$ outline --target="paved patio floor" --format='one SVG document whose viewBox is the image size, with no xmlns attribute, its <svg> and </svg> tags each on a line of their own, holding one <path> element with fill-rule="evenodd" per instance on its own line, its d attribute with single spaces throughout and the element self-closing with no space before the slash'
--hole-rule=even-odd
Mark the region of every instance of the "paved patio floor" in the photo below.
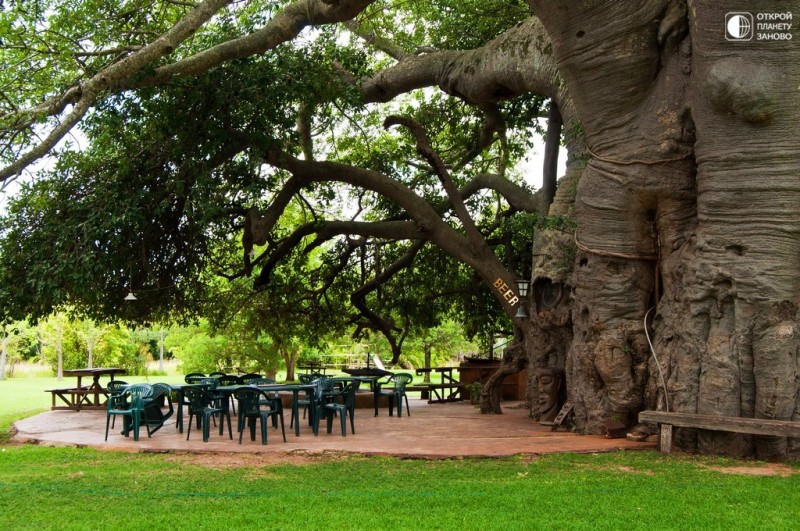
<svg viewBox="0 0 800 531">
<path fill-rule="evenodd" d="M 426 401 L 411 399 L 411 416 L 389 417 L 385 407 L 376 418 L 372 409 L 356 409 L 356 433 L 343 437 L 336 418 L 331 435 L 326 433 L 323 426 L 319 436 L 314 436 L 307 422 L 302 421 L 299 437 L 288 427 L 289 414 L 286 418 L 287 443 L 283 442 L 279 430 L 269 430 L 267 446 L 261 445 L 257 429 L 255 441 L 250 441 L 247 430 L 240 446 L 236 430 L 236 417 L 232 419 L 234 437 L 231 441 L 226 430 L 224 437 L 214 430 L 208 442 L 203 444 L 201 431 L 193 429 L 189 440 L 176 429 L 174 414 L 164 427 L 148 438 L 144 429 L 138 442 L 119 433 L 122 418 L 117 419 L 117 429 L 110 431 L 108 441 L 104 441 L 105 411 L 50 411 L 16 422 L 15 442 L 57 446 L 76 446 L 142 452 L 236 452 L 316 455 L 330 453 L 347 453 L 427 458 L 491 457 L 569 452 L 591 453 L 628 449 L 653 449 L 656 443 L 630 441 L 626 439 L 609 439 L 602 436 L 582 436 L 563 430 L 554 432 L 530 418 L 528 410 L 515 403 L 504 402 L 502 415 L 481 415 L 476 408 L 465 402 L 430 404 Z"/>
</svg>

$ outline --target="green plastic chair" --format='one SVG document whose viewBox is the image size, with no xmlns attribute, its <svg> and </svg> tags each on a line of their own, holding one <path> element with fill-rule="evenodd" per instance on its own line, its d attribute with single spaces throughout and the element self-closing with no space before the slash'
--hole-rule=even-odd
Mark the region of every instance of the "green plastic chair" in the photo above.
<svg viewBox="0 0 800 531">
<path fill-rule="evenodd" d="M 220 416 L 220 425 L 219 427 L 220 435 L 224 435 L 224 418 L 227 418 L 228 428 L 230 438 L 232 439 L 232 433 L 230 415 L 227 407 L 219 405 L 219 399 L 208 391 L 198 386 L 188 386 L 183 388 L 184 397 L 190 403 L 187 436 L 188 441 L 191 432 L 192 424 L 192 418 L 197 416 L 198 427 L 203 429 L 203 442 L 207 442 L 210 434 L 210 424 L 216 415 Z"/>
<path fill-rule="evenodd" d="M 123 408 L 127 403 L 126 399 L 123 395 L 125 388 L 129 385 L 127 382 L 120 380 L 111 380 L 107 385 L 106 389 L 108 394 L 107 410 L 109 405 L 113 408 Z M 116 416 L 112 417 L 111 429 L 114 429 Z"/>
<path fill-rule="evenodd" d="M 327 433 L 331 434 L 332 430 L 333 417 L 337 415 L 341 418 L 341 426 L 342 436 L 346 436 L 346 420 L 349 415 L 351 428 L 351 433 L 355 434 L 354 427 L 355 395 L 360 385 L 360 381 L 356 380 L 347 384 L 341 393 L 334 390 L 334 383 L 330 380 L 320 380 L 315 395 L 316 413 L 314 416 L 314 434 L 318 436 L 320 419 L 324 414 L 326 421 Z M 341 403 L 336 400 L 340 398 L 344 400 Z"/>
<path fill-rule="evenodd" d="M 298 399 L 298 416 L 301 406 L 303 409 L 303 418 L 306 419 L 306 412 L 310 410 L 313 399 L 313 391 L 305 391 L 305 398 Z M 327 378 L 320 373 L 315 372 L 307 374 L 301 374 L 297 377 L 302 384 L 311 384 L 321 379 Z M 313 410 L 309 417 L 309 424 L 313 426 Z M 294 414 L 290 420 L 290 427 L 294 426 L 295 419 Z"/>
<path fill-rule="evenodd" d="M 246 421 L 250 429 L 251 442 L 255 440 L 255 428 L 256 420 L 260 420 L 261 438 L 262 445 L 267 445 L 267 422 L 271 419 L 279 419 L 284 442 L 286 442 L 283 411 L 282 406 L 275 409 L 261 409 L 260 404 L 261 400 L 264 396 L 263 392 L 255 388 L 244 387 L 235 391 L 233 395 L 237 400 L 239 404 L 238 426 L 239 438 L 239 444 L 241 444 Z"/>
<path fill-rule="evenodd" d="M 266 390 L 260 390 L 262 394 L 260 401 L 260 405 L 264 406 L 268 406 L 272 409 L 283 409 L 282 402 L 278 393 L 273 393 Z M 249 381 L 248 385 L 258 388 L 259 385 L 272 384 L 277 383 L 273 378 L 259 377 Z M 273 417 L 273 427 L 277 427 L 277 418 Z"/>
<path fill-rule="evenodd" d="M 378 406 L 380 397 L 384 396 L 388 397 L 389 403 L 389 410 L 390 416 L 392 416 L 395 402 L 397 403 L 398 418 L 402 416 L 402 401 L 404 397 L 408 416 L 410 416 L 410 410 L 405 389 L 406 386 L 413 381 L 413 376 L 408 373 L 397 373 L 387 377 L 385 381 L 379 381 L 375 383 L 374 390 L 374 404 L 375 416 L 378 416 Z M 392 387 L 384 388 L 384 386 L 392 384 Z"/>
<path fill-rule="evenodd" d="M 354 424 L 354 416 L 356 404 L 356 395 L 362 383 L 360 380 L 354 380 L 343 390 L 344 404 L 346 406 L 350 419 L 351 429 L 351 433 L 355 435 Z"/>
<path fill-rule="evenodd" d="M 134 434 L 134 440 L 138 441 L 139 437 L 141 421 L 144 415 L 144 409 L 145 399 L 151 397 L 154 389 L 148 384 L 135 384 L 127 387 L 123 393 L 124 403 L 117 401 L 108 401 L 105 437 L 105 441 L 107 441 L 111 419 L 121 415 L 124 420 L 122 433 L 127 437 L 132 430 Z M 151 435 L 148 430 L 148 437 Z"/>
<path fill-rule="evenodd" d="M 145 399 L 143 416 L 149 436 L 159 430 L 174 413 L 174 409 L 172 399 L 172 389 L 170 385 L 163 383 L 152 384 L 153 389 L 153 393 L 151 397 Z M 163 408 L 167 408 L 166 413 Z"/>
<path fill-rule="evenodd" d="M 238 375 L 228 374 L 224 374 L 220 376 L 216 376 L 219 382 L 219 385 L 227 386 L 244 385 L 241 379 Z M 229 396 L 229 403 L 232 409 L 233 415 L 236 415 L 236 410 L 234 400 L 232 396 Z"/>
</svg>

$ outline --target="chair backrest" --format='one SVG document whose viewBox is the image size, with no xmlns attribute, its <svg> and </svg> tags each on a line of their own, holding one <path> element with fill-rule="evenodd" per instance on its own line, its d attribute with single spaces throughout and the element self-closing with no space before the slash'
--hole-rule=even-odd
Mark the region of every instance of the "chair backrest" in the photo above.
<svg viewBox="0 0 800 531">
<path fill-rule="evenodd" d="M 125 393 L 130 399 L 130 409 L 142 409 L 144 406 L 144 400 L 151 397 L 154 391 L 152 385 L 144 383 L 139 383 L 130 385 L 126 388 Z"/>
<path fill-rule="evenodd" d="M 146 383 L 137 383 L 129 385 L 126 389 L 129 391 L 133 391 L 137 393 L 142 395 L 143 398 L 148 398 L 152 396 L 153 392 L 153 385 Z"/>
<path fill-rule="evenodd" d="M 201 411 L 205 408 L 211 406 L 214 400 L 214 397 L 204 389 L 198 386 L 187 386 L 183 388 L 184 398 L 190 403 L 190 411 L 196 412 Z"/>
<path fill-rule="evenodd" d="M 213 372 L 212 372 L 207 376 L 212 377 L 217 377 L 226 376 L 226 373 L 217 371 Z"/>
<path fill-rule="evenodd" d="M 202 373 L 190 373 L 186 375 L 185 375 L 184 379 L 185 383 L 192 384 L 199 382 L 201 379 L 206 378 L 206 375 Z"/>
<path fill-rule="evenodd" d="M 399 392 L 404 392 L 405 386 L 413 381 L 413 376 L 408 373 L 396 373 L 390 378 L 394 381 L 395 389 Z"/>
<path fill-rule="evenodd" d="M 152 385 L 154 392 L 152 398 L 158 398 L 158 396 L 163 395 L 168 401 L 172 402 L 172 388 L 169 384 L 163 383 L 154 383 Z"/>
<path fill-rule="evenodd" d="M 259 414 L 259 402 L 262 397 L 262 393 L 258 389 L 247 387 L 243 387 L 234 391 L 233 395 L 237 400 L 239 404 L 238 414 L 241 416 L 255 415 Z"/>
<path fill-rule="evenodd" d="M 127 382 L 120 380 L 111 380 L 107 385 L 106 389 L 109 394 L 116 395 L 122 393 L 129 384 Z"/>
<path fill-rule="evenodd" d="M 259 377 L 253 379 L 249 381 L 249 385 L 258 386 L 258 385 L 271 384 L 275 384 L 276 382 L 274 379 L 270 378 L 263 377 Z"/>
<path fill-rule="evenodd" d="M 335 382 L 331 379 L 327 377 L 322 377 L 315 380 L 314 382 L 316 386 L 314 390 L 314 396 L 315 400 L 320 401 L 323 397 L 332 395 L 333 394 Z"/>
<path fill-rule="evenodd" d="M 249 373 L 242 375 L 239 377 L 243 384 L 245 385 L 249 385 L 249 384 L 253 382 L 251 381 L 257 379 L 262 378 L 262 375 L 257 373 Z"/>
<path fill-rule="evenodd" d="M 201 379 L 194 384 L 200 386 L 201 386 L 207 389 L 211 389 L 212 390 L 217 388 L 220 384 L 220 380 L 215 377 L 207 377 Z"/>
<path fill-rule="evenodd" d="M 231 385 L 242 385 L 242 381 L 240 377 L 236 375 L 229 374 L 227 375 L 219 376 L 218 378 L 220 385 L 228 386 Z"/>
<path fill-rule="evenodd" d="M 345 405 L 350 407 L 355 406 L 356 394 L 359 389 L 361 384 L 361 380 L 352 380 L 344 390 L 345 401 Z"/>
</svg>

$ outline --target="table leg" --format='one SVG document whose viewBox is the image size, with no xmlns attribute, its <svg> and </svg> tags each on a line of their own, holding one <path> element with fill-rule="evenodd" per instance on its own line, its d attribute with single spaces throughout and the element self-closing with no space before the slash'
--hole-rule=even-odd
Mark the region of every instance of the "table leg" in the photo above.
<svg viewBox="0 0 800 531">
<path fill-rule="evenodd" d="M 183 406 L 184 396 L 183 389 L 177 389 L 176 392 L 177 412 L 176 419 L 176 426 L 179 430 L 179 433 L 183 433 Z"/>
<path fill-rule="evenodd" d="M 295 421 L 294 423 L 295 427 L 295 435 L 298 436 L 300 435 L 299 426 L 300 422 L 299 417 L 299 408 L 298 404 L 299 396 L 299 389 L 293 389 L 293 395 L 292 414 Z"/>
</svg>

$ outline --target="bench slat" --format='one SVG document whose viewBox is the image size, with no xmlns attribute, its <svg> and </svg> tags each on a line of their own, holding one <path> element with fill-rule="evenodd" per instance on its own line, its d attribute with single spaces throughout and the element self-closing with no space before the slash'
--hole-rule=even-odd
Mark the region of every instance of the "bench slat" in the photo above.
<svg viewBox="0 0 800 531">
<path fill-rule="evenodd" d="M 738 417 L 726 417 L 689 413 L 654 411 L 641 411 L 639 415 L 639 422 L 646 422 L 664 424 L 680 427 L 760 435 L 790 437 L 800 438 L 800 422 L 770 419 L 762 419 Z"/>
</svg>

